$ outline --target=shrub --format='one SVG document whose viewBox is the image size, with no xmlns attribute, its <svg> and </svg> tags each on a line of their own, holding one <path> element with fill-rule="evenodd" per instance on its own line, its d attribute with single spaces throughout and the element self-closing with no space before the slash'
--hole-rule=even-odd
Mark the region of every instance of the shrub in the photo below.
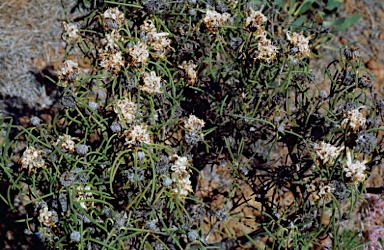
<svg viewBox="0 0 384 250">
<path fill-rule="evenodd" d="M 10 183 L 9 189 L 27 197 L 26 234 L 38 237 L 47 248 L 82 249 L 230 249 L 247 245 L 255 248 L 292 249 L 309 249 L 317 246 L 338 249 L 361 243 L 354 241 L 358 232 L 344 232 L 338 223 L 351 214 L 352 209 L 365 190 L 364 183 L 370 170 L 382 160 L 381 142 L 378 138 L 382 117 L 382 101 L 377 99 L 372 87 L 373 78 L 364 69 L 356 49 L 344 48 L 339 59 L 324 67 L 329 86 L 320 88 L 309 67 L 309 62 L 314 46 L 326 41 L 326 34 L 307 27 L 316 10 L 312 0 L 301 3 L 224 1 L 210 2 L 167 2 L 148 0 L 141 3 L 122 1 L 106 1 L 94 6 L 83 3 L 89 11 L 76 26 L 69 22 L 63 24 L 63 38 L 67 43 L 67 54 L 78 49 L 91 60 L 92 69 L 81 69 L 77 62 L 66 60 L 55 81 L 61 94 L 60 105 L 54 107 L 57 111 L 50 124 L 31 119 L 32 126 L 24 128 L 12 124 L 11 120 L 4 119 L 1 165 L 1 178 Z M 11 198 L 2 196 L 10 207 L 16 207 Z M 213 187 L 204 185 L 204 180 L 220 183 Z M 225 169 L 226 180 L 219 173 L 220 167 Z"/>
</svg>

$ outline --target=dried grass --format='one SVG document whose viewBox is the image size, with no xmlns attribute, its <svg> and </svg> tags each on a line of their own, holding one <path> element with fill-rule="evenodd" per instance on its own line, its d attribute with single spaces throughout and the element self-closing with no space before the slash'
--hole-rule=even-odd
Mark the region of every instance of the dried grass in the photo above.
<svg viewBox="0 0 384 250">
<path fill-rule="evenodd" d="M 5 2 L 0 5 L 0 101 L 0 113 L 10 114 L 14 108 L 19 109 L 26 107 L 37 110 L 43 109 L 52 105 L 53 101 L 51 97 L 47 96 L 46 91 L 44 86 L 36 80 L 35 74 L 45 68 L 47 64 L 59 60 L 60 54 L 58 50 L 66 45 L 61 40 L 61 21 L 65 19 L 65 13 L 59 0 L 13 0 Z M 66 0 L 63 5 L 69 7 L 75 4 L 76 0 Z M 8 102 L 10 98 L 19 100 L 17 101 Z"/>
</svg>

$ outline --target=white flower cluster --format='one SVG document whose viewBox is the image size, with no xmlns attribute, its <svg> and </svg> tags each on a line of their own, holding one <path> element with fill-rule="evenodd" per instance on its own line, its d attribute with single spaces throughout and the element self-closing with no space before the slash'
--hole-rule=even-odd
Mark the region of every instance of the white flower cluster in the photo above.
<svg viewBox="0 0 384 250">
<path fill-rule="evenodd" d="M 162 93 L 161 89 L 161 77 L 156 76 L 156 74 L 153 70 L 149 73 L 145 72 L 143 75 L 143 79 L 144 83 L 145 84 L 140 87 L 144 92 L 146 92 L 147 94 Z"/>
<path fill-rule="evenodd" d="M 309 196 L 312 202 L 315 202 L 321 199 L 326 200 L 324 201 L 329 201 L 331 197 L 332 192 L 336 189 L 329 184 L 325 184 L 324 182 L 320 182 L 320 183 L 319 187 L 316 187 L 316 185 L 312 183 L 306 185 L 306 189 L 310 196 Z"/>
<path fill-rule="evenodd" d="M 100 41 L 103 48 L 99 50 L 100 55 L 101 54 L 111 52 L 116 52 L 120 50 L 118 45 L 117 45 L 115 41 L 119 41 L 121 38 L 120 34 L 115 30 L 111 30 L 113 31 L 110 34 L 106 34 L 104 38 Z"/>
<path fill-rule="evenodd" d="M 142 40 L 147 42 L 154 49 L 155 53 L 158 57 L 163 57 L 169 52 L 170 46 L 171 41 L 167 38 L 165 37 L 169 35 L 169 33 L 165 32 L 163 32 L 157 33 L 156 28 L 152 21 L 148 20 L 146 20 L 143 25 L 140 26 L 140 32 L 141 30 L 140 36 Z"/>
<path fill-rule="evenodd" d="M 345 117 L 341 124 L 341 128 L 344 130 L 349 123 L 349 127 L 354 131 L 356 131 L 363 127 L 366 123 L 366 119 L 363 114 L 358 110 L 361 108 L 353 109 L 344 113 L 344 117 Z"/>
<path fill-rule="evenodd" d="M 322 183 L 321 181 L 319 189 L 320 188 L 318 193 L 321 198 L 330 198 L 331 193 L 335 191 L 335 188 L 328 184 L 329 185 L 325 185 L 323 181 Z"/>
<path fill-rule="evenodd" d="M 63 32 L 61 38 L 62 36 L 62 38 L 64 42 L 65 40 L 66 44 L 71 45 L 79 41 L 79 37 L 80 37 L 78 28 L 76 25 L 64 22 L 62 22 L 62 26 Z"/>
<path fill-rule="evenodd" d="M 195 82 L 197 78 L 197 73 L 195 69 L 197 68 L 197 65 L 192 62 L 194 61 L 191 60 L 187 62 L 185 61 L 183 61 L 181 65 L 178 67 L 184 70 L 188 78 L 188 84 L 193 85 Z"/>
<path fill-rule="evenodd" d="M 146 20 L 140 27 L 140 39 L 143 41 L 148 42 L 151 38 L 153 35 L 157 33 L 156 27 L 151 20 Z"/>
<path fill-rule="evenodd" d="M 103 25 L 105 28 L 112 29 L 117 29 L 121 27 L 124 23 L 124 13 L 122 12 L 116 7 L 117 8 L 110 8 L 106 10 L 103 14 Z"/>
<path fill-rule="evenodd" d="M 170 51 L 170 48 L 171 40 L 165 37 L 169 35 L 169 33 L 163 32 L 160 33 L 157 33 L 155 34 L 151 37 L 149 45 L 153 47 L 154 50 L 156 55 L 161 58 L 166 56 L 165 55 Z"/>
<path fill-rule="evenodd" d="M 249 10 L 249 16 L 247 17 L 245 27 L 252 30 L 255 29 L 255 31 L 259 30 L 263 30 L 263 25 L 267 20 L 267 18 L 259 11 L 254 11 L 251 7 Z"/>
<path fill-rule="evenodd" d="M 287 38 L 293 46 L 294 46 L 298 49 L 298 53 L 296 54 L 296 58 L 309 57 L 311 54 L 311 52 L 309 48 L 309 39 L 305 37 L 304 36 L 302 33 L 298 33 L 294 32 L 291 34 L 290 35 L 288 31 L 287 34 L 286 32 Z"/>
<path fill-rule="evenodd" d="M 271 40 L 267 38 L 267 33 L 264 29 L 263 25 L 268 19 L 259 11 L 254 11 L 251 7 L 248 11 L 249 15 L 246 20 L 245 28 L 253 32 L 256 32 L 256 39 L 258 39 L 258 44 L 256 52 L 256 56 L 253 60 L 259 60 L 267 63 L 271 63 L 275 58 L 279 48 L 273 45 Z"/>
<path fill-rule="evenodd" d="M 265 31 L 263 31 L 258 35 L 255 37 L 259 39 L 258 46 L 256 53 L 257 54 L 256 58 L 253 59 L 258 60 L 260 60 L 265 62 L 270 63 L 275 59 L 278 49 L 276 46 L 272 45 L 272 44 L 271 40 L 267 39 L 267 36 Z"/>
<path fill-rule="evenodd" d="M 106 71 L 112 72 L 115 73 L 121 70 L 121 68 L 124 64 L 124 60 L 121 51 L 114 53 L 106 53 L 102 55 L 102 58 L 100 63 L 100 67 L 101 67 Z"/>
<path fill-rule="evenodd" d="M 314 149 L 319 158 L 321 159 L 324 164 L 328 163 L 328 161 L 331 165 L 335 159 L 339 156 L 341 151 L 344 150 L 344 147 L 336 147 L 324 142 L 321 142 L 317 144 L 316 142 L 314 145 Z"/>
<path fill-rule="evenodd" d="M 344 166 L 343 166 L 346 173 L 346 177 L 348 177 L 352 179 L 350 180 L 356 184 L 359 182 L 363 182 L 366 178 L 366 173 L 363 171 L 367 170 L 365 164 L 369 161 L 367 160 L 363 160 L 365 161 L 361 162 L 357 160 L 354 161 L 353 158 L 352 153 L 348 147 L 347 150 L 347 158 Z"/>
<path fill-rule="evenodd" d="M 214 31 L 220 26 L 224 24 L 229 20 L 231 16 L 229 13 L 225 13 L 221 14 L 213 10 L 208 9 L 207 8 L 205 17 L 203 18 L 203 22 L 204 22 L 208 30 L 212 32 L 213 31 Z"/>
<path fill-rule="evenodd" d="M 37 168 L 43 168 L 45 165 L 45 161 L 42 156 L 42 150 L 39 150 L 32 146 L 31 147 L 27 147 L 22 156 L 20 160 L 22 164 L 22 168 L 28 168 L 28 175 L 29 175 L 31 171 L 36 171 Z"/>
<path fill-rule="evenodd" d="M 124 143 L 127 144 L 140 145 L 144 143 L 145 144 L 150 144 L 152 141 L 152 139 L 148 131 L 148 126 L 144 124 L 139 124 L 141 125 L 135 125 L 133 126 L 128 130 L 124 132 L 126 142 Z"/>
<path fill-rule="evenodd" d="M 183 200 L 190 192 L 194 191 L 192 189 L 190 178 L 190 175 L 187 170 L 187 169 L 191 163 L 192 162 L 186 158 L 188 157 L 182 157 L 178 156 L 175 152 L 170 158 L 170 161 L 174 163 L 171 167 L 172 172 L 173 171 L 172 175 L 173 189 L 174 194 L 179 195 Z"/>
<path fill-rule="evenodd" d="M 131 57 L 130 65 L 137 65 L 146 64 L 148 60 L 149 56 L 149 53 L 147 49 L 147 44 L 141 41 L 139 41 L 136 45 L 132 45 L 134 46 L 128 48 L 128 52 Z"/>
<path fill-rule="evenodd" d="M 194 115 L 190 115 L 187 121 L 186 120 L 184 126 L 188 131 L 192 132 L 196 132 L 203 128 L 205 125 L 205 124 L 204 120 L 198 118 Z"/>
<path fill-rule="evenodd" d="M 238 3 L 238 0 L 228 0 L 227 4 L 228 2 L 228 7 L 232 8 L 236 8 Z"/>
<path fill-rule="evenodd" d="M 127 99 L 122 99 L 124 100 L 120 100 L 115 104 L 114 108 L 115 114 L 116 112 L 119 116 L 120 121 L 124 121 L 127 123 L 133 123 L 133 122 L 135 119 L 135 114 L 137 109 L 137 105 L 133 102 L 132 102 Z"/>
<path fill-rule="evenodd" d="M 103 68 L 104 71 L 109 72 L 116 73 L 120 71 L 125 62 L 123 57 L 123 53 L 121 52 L 119 47 L 116 43 L 116 41 L 120 41 L 121 37 L 117 29 L 121 27 L 124 22 L 124 13 L 122 12 L 117 8 L 110 8 L 106 10 L 103 14 L 103 24 L 105 28 L 112 30 L 110 34 L 106 33 L 105 38 L 101 39 L 101 44 L 103 47 L 98 50 L 99 54 L 100 61 L 99 66 Z"/>
<path fill-rule="evenodd" d="M 74 140 L 78 139 L 66 134 L 65 135 L 59 136 L 59 137 L 55 143 L 56 146 L 60 146 L 60 148 L 66 151 L 73 152 L 74 152 L 75 148 L 75 144 Z"/>
<path fill-rule="evenodd" d="M 79 68 L 78 63 L 74 62 L 71 60 L 66 60 L 63 64 L 61 69 L 58 72 L 58 77 L 60 82 L 62 79 L 65 80 L 65 85 L 69 84 L 68 83 L 67 80 L 72 81 L 76 79 L 79 73 Z"/>
<path fill-rule="evenodd" d="M 39 211 L 38 221 L 42 223 L 46 226 L 49 227 L 56 226 L 55 223 L 56 221 L 57 223 L 58 216 L 56 212 L 54 211 L 50 211 L 47 206 L 48 205 L 43 205 L 41 209 Z"/>
<path fill-rule="evenodd" d="M 86 186 L 84 189 L 82 186 L 78 186 L 76 189 L 77 191 L 76 195 L 74 199 L 75 201 L 79 202 L 80 206 L 84 209 L 87 210 L 89 206 L 91 206 L 95 203 L 90 201 L 86 201 L 84 200 L 93 199 L 93 195 L 92 192 L 86 192 L 92 189 L 91 188 L 90 186 Z"/>
<path fill-rule="evenodd" d="M 187 173 L 187 167 L 190 165 L 191 161 L 186 158 L 188 157 L 180 157 L 176 154 L 175 154 L 171 156 L 171 161 L 174 161 L 173 165 L 171 166 L 171 170 L 175 173 L 180 175 L 186 173 Z"/>
</svg>

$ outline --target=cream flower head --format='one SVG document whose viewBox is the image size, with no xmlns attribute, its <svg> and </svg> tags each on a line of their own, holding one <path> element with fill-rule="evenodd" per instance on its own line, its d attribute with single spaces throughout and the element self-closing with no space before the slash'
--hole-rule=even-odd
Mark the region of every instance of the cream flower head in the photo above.
<svg viewBox="0 0 384 250">
<path fill-rule="evenodd" d="M 22 165 L 21 167 L 23 168 L 27 168 L 28 170 L 28 176 L 32 170 L 33 171 L 35 172 L 37 168 L 43 168 L 45 165 L 45 161 L 42 156 L 42 150 L 39 150 L 32 146 L 28 147 L 27 147 L 22 156 L 20 160 Z"/>
<path fill-rule="evenodd" d="M 255 37 L 259 39 L 258 46 L 254 60 L 259 60 L 263 61 L 267 63 L 270 63 L 275 59 L 278 49 L 276 46 L 272 45 L 271 39 L 267 39 L 267 34 L 264 30 L 258 35 Z"/>
<path fill-rule="evenodd" d="M 64 135 L 59 136 L 56 142 L 55 143 L 56 146 L 60 146 L 60 148 L 66 151 L 73 152 L 74 152 L 75 148 L 75 144 L 74 140 L 76 140 L 79 138 L 72 137 L 69 135 L 64 134 Z"/>
<path fill-rule="evenodd" d="M 344 150 L 344 147 L 336 147 L 328 143 L 322 142 L 318 143 L 319 144 L 315 143 L 314 145 L 314 149 L 316 153 L 320 159 L 324 164 L 328 163 L 332 164 L 335 159 L 340 155 L 340 152 Z"/>
<path fill-rule="evenodd" d="M 311 52 L 309 48 L 309 38 L 311 37 L 303 37 L 305 36 L 301 33 L 292 32 L 294 33 L 290 34 L 288 31 L 287 34 L 286 32 L 287 38 L 293 46 L 294 46 L 298 49 L 298 53 L 296 54 L 296 58 L 298 58 L 309 57 L 311 54 Z"/>
<path fill-rule="evenodd" d="M 152 138 L 149 133 L 148 130 L 148 126 L 144 124 L 139 124 L 141 125 L 135 125 L 128 130 L 124 132 L 126 142 L 124 143 L 127 144 L 140 145 L 144 143 L 145 144 L 149 144 L 152 142 Z"/>
<path fill-rule="evenodd" d="M 153 70 L 149 73 L 145 72 L 143 75 L 144 86 L 143 84 L 141 87 L 141 89 L 148 94 L 161 93 L 162 93 L 161 89 L 161 77 L 156 76 L 156 74 Z"/>
<path fill-rule="evenodd" d="M 343 167 L 347 177 L 351 178 L 351 181 L 357 184 L 357 183 L 365 181 L 366 177 L 366 172 L 365 174 L 366 167 L 366 163 L 370 160 L 366 159 L 362 162 L 353 159 L 353 154 L 349 148 L 347 148 L 347 157 L 345 163 Z"/>
<path fill-rule="evenodd" d="M 365 126 L 366 122 L 366 118 L 365 117 L 360 111 L 361 108 L 364 108 L 364 106 L 361 106 L 361 107 L 344 112 L 344 117 L 345 117 L 341 124 L 341 128 L 344 130 L 349 123 L 349 126 L 354 132 Z"/>
<path fill-rule="evenodd" d="M 137 44 L 132 46 L 128 48 L 128 52 L 131 57 L 130 65 L 139 65 L 148 63 L 149 53 L 147 49 L 147 44 L 141 41 L 140 40 Z"/>
<path fill-rule="evenodd" d="M 137 109 L 137 105 L 133 102 L 132 102 L 127 99 L 123 99 L 123 100 L 116 101 L 118 102 L 114 105 L 114 111 L 119 115 L 119 119 L 122 121 L 123 120 L 128 123 L 133 123 L 133 122 L 135 119 L 135 114 Z"/>
<path fill-rule="evenodd" d="M 78 27 L 74 24 L 69 23 L 65 22 L 62 22 L 62 26 L 63 32 L 61 38 L 62 36 L 63 41 L 67 42 L 66 43 L 66 44 L 71 45 L 79 41 L 80 34 L 79 33 Z"/>
<path fill-rule="evenodd" d="M 255 11 L 251 8 L 247 11 L 249 12 L 249 16 L 247 17 L 245 27 L 248 29 L 256 29 L 256 31 L 261 30 L 263 29 L 263 25 L 267 20 L 267 18 L 259 11 Z"/>
<path fill-rule="evenodd" d="M 211 32 L 216 30 L 219 26 L 223 25 L 229 20 L 231 16 L 229 13 L 225 13 L 221 14 L 213 10 L 208 9 L 207 8 L 205 17 L 203 18 L 203 22 L 204 22 L 208 30 L 211 31 Z"/>
<path fill-rule="evenodd" d="M 188 119 L 189 120 L 185 121 L 184 126 L 187 130 L 191 132 L 194 131 L 196 132 L 203 128 L 205 125 L 205 124 L 204 120 L 198 118 L 194 115 L 190 114 Z"/>
<path fill-rule="evenodd" d="M 117 29 L 121 27 L 123 25 L 124 21 L 124 13 L 122 12 L 116 7 L 117 8 L 108 8 L 103 14 L 103 26 L 109 29 Z"/>
</svg>

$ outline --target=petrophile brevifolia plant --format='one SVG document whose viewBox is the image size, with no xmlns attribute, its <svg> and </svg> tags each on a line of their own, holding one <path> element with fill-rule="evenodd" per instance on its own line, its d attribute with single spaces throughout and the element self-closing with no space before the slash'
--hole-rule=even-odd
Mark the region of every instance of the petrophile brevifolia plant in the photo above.
<svg viewBox="0 0 384 250">
<path fill-rule="evenodd" d="M 381 129 L 384 113 L 384 100 L 379 99 L 373 88 L 374 78 L 364 67 L 356 47 L 340 48 L 340 57 L 324 66 L 324 75 L 319 79 L 310 68 L 310 62 L 335 28 L 312 22 L 317 15 L 326 20 L 332 17 L 326 9 L 335 10 L 340 6 L 337 1 L 319 4 L 314 1 L 247 1 L 237 0 L 201 1 L 122 0 L 118 1 L 78 1 L 84 15 L 74 21 L 70 17 L 62 23 L 62 38 L 66 43 L 64 62 L 51 81 L 55 83 L 59 96 L 58 102 L 51 107 L 56 112 L 50 121 L 37 116 L 30 117 L 30 125 L 22 127 L 7 117 L 1 118 L 1 180 L 8 182 L 8 192 L 0 198 L 12 209 L 22 214 L 22 219 L 18 220 L 26 236 L 35 239 L 47 249 L 329 249 L 360 249 L 371 244 L 370 239 L 380 240 L 380 231 L 370 232 L 378 227 L 373 225 L 352 229 L 343 225 L 351 219 L 355 206 L 362 206 L 370 200 L 365 183 L 372 169 L 381 163 L 383 156 Z M 82 56 L 91 62 L 89 67 L 83 67 L 73 54 Z M 363 207 L 358 213 L 362 225 L 365 212 Z M 356 20 L 346 19 L 345 28 Z"/>
</svg>

